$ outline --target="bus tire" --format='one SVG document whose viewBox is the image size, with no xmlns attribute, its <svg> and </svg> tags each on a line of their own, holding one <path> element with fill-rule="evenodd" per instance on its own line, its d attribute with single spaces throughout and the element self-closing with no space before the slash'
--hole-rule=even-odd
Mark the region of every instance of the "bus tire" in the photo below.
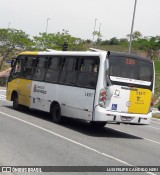
<svg viewBox="0 0 160 175">
<path fill-rule="evenodd" d="M 53 122 L 58 123 L 56 124 L 60 124 L 62 121 L 61 110 L 59 104 L 55 103 L 57 104 L 55 104 L 52 106 L 52 110 L 51 113 Z"/>
<path fill-rule="evenodd" d="M 13 97 L 13 109 L 18 110 L 20 109 L 20 106 L 18 98 L 18 94 L 14 94 Z"/>
<path fill-rule="evenodd" d="M 91 126 L 94 127 L 102 128 L 103 127 L 108 123 L 106 122 L 101 122 L 97 121 L 99 122 L 95 121 L 90 121 Z"/>
</svg>

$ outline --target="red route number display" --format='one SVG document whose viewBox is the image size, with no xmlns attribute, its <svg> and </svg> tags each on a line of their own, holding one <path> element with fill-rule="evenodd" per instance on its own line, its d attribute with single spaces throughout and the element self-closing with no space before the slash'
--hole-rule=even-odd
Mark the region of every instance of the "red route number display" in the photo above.
<svg viewBox="0 0 160 175">
<path fill-rule="evenodd" d="M 136 63 L 137 62 L 133 59 L 127 58 L 126 57 L 125 64 L 130 65 L 135 65 Z"/>
</svg>

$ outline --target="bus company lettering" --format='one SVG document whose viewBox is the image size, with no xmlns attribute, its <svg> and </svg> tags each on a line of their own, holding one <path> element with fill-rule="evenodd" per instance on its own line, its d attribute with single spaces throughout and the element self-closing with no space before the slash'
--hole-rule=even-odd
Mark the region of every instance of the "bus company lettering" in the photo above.
<svg viewBox="0 0 160 175">
<path fill-rule="evenodd" d="M 34 87 L 33 92 L 42 93 L 42 94 L 46 94 L 46 91 L 44 90 L 44 86 L 34 85 Z"/>
</svg>

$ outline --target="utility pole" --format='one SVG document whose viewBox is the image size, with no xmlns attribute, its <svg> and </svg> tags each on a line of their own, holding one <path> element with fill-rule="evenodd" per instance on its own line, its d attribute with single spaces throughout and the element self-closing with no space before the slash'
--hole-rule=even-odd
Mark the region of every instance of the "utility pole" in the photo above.
<svg viewBox="0 0 160 175">
<path fill-rule="evenodd" d="M 132 38 L 133 32 L 134 22 L 136 9 L 137 0 L 135 0 L 134 8 L 132 21 L 131 30 L 130 36 L 129 49 L 129 53 L 131 53 L 131 50 L 132 42 L 133 36 Z"/>
<path fill-rule="evenodd" d="M 46 34 L 47 34 L 48 26 L 48 22 L 50 19 L 51 18 L 47 18 L 46 30 Z"/>
<path fill-rule="evenodd" d="M 99 27 L 98 40 L 100 40 L 101 36 L 101 23 L 100 23 Z"/>
<path fill-rule="evenodd" d="M 11 21 L 10 23 L 9 21 L 8 26 L 8 30 L 10 27 Z"/>
<path fill-rule="evenodd" d="M 96 21 L 99 20 L 95 18 L 95 22 L 93 34 L 93 40 L 92 40 L 94 44 L 94 38 L 96 26 Z"/>
</svg>

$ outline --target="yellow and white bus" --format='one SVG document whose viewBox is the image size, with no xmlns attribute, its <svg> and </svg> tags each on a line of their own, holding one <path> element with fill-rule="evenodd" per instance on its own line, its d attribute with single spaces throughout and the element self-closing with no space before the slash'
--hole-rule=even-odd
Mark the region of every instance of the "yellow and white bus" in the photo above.
<svg viewBox="0 0 160 175">
<path fill-rule="evenodd" d="M 79 52 L 75 51 L 56 51 L 52 50 L 44 52 L 24 52 L 20 53 L 13 63 L 12 70 L 8 79 L 7 88 L 7 100 L 13 101 L 13 108 L 18 110 L 21 104 L 32 109 L 36 109 L 52 113 L 53 122 L 61 123 L 63 116 L 86 120 L 97 126 L 103 126 L 108 123 L 143 124 L 149 124 L 152 116 L 152 112 L 154 88 L 155 79 L 154 64 L 151 60 L 136 55 L 117 52 L 108 52 L 94 49 L 90 51 Z"/>
</svg>

